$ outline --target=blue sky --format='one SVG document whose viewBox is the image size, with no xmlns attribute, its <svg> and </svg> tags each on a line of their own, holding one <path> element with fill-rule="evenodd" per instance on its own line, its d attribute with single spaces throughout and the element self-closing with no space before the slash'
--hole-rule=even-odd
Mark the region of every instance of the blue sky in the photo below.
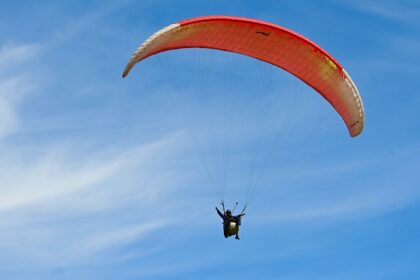
<svg viewBox="0 0 420 280">
<path fill-rule="evenodd" d="M 420 185 L 419 181 L 420 151 L 420 54 L 420 6 L 418 1 L 186 1 L 3 1 L 0 5 L 0 235 L 0 279 L 228 279 L 418 279 L 420 256 Z M 366 109 L 366 126 L 362 136 L 352 139 L 338 116 L 322 98 L 301 82 L 283 71 L 248 58 L 214 51 L 189 50 L 166 53 L 137 65 L 126 79 L 121 78 L 122 70 L 135 48 L 150 35 L 161 28 L 185 18 L 216 14 L 244 16 L 269 21 L 294 30 L 316 42 L 340 61 L 358 86 Z M 215 191 L 221 185 L 226 186 L 226 204 L 243 203 L 246 188 L 260 177 L 258 192 L 244 219 L 240 241 L 223 239 L 221 223 L 214 210 L 219 201 Z"/>
</svg>

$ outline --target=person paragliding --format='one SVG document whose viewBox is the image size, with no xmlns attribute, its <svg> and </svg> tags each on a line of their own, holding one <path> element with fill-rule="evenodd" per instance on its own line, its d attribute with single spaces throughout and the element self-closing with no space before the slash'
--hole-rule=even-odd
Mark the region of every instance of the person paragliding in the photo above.
<svg viewBox="0 0 420 280">
<path fill-rule="evenodd" d="M 321 95 L 336 111 L 341 117 L 351 137 L 355 137 L 362 133 L 365 122 L 365 114 L 362 100 L 356 85 L 341 64 L 332 56 L 314 42 L 296 32 L 272 23 L 249 18 L 224 16 L 206 16 L 182 20 L 174 23 L 154 33 L 139 46 L 129 60 L 121 76 L 126 77 L 137 63 L 163 52 L 181 49 L 199 48 L 210 49 L 245 55 L 270 64 L 286 71 L 302 81 Z M 221 212 L 216 206 L 216 211 L 223 220 L 224 235 L 226 238 L 235 235 L 235 239 L 239 239 L 239 230 L 241 223 L 241 219 L 245 214 L 245 209 L 238 215 L 233 215 L 234 211 L 226 210 L 222 202 L 223 208 Z M 264 176 L 262 172 L 255 183 L 249 185 L 254 189 L 248 189 L 245 205 L 255 198 L 255 188 L 259 187 L 259 178 Z M 219 193 L 224 193 L 223 189 L 215 191 Z"/>
<path fill-rule="evenodd" d="M 231 236 L 235 235 L 235 239 L 239 240 L 240 239 L 239 234 L 239 228 L 241 224 L 241 220 L 242 218 L 245 214 L 245 207 L 239 215 L 233 215 L 233 211 L 229 209 L 225 210 L 225 207 L 223 202 L 221 203 L 222 207 L 223 213 L 216 207 L 215 208 L 219 216 L 223 219 L 223 223 L 224 237 L 227 238 Z M 235 209 L 237 204 L 236 202 Z"/>
</svg>

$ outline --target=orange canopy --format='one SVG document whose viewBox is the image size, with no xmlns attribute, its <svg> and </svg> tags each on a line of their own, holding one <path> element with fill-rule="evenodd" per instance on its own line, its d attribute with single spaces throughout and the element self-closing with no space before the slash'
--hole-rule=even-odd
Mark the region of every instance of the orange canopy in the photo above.
<svg viewBox="0 0 420 280">
<path fill-rule="evenodd" d="M 330 54 L 308 39 L 292 31 L 274 24 L 248 18 L 221 16 L 208 16 L 184 20 L 169 26 L 157 32 L 147 39 L 135 52 L 124 70 L 123 77 L 127 75 L 136 63 L 152 55 L 165 51 L 184 48 L 206 48 L 232 52 L 249 56 L 277 66 L 294 75 L 313 88 L 331 104 L 343 119 L 351 136 L 357 136 L 362 132 L 364 124 L 364 111 L 360 95 L 354 83 L 346 71 Z"/>
</svg>

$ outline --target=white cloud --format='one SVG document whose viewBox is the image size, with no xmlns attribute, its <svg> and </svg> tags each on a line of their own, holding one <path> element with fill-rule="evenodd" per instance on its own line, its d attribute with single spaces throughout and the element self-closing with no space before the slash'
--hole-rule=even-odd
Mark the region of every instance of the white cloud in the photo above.
<svg viewBox="0 0 420 280">
<path fill-rule="evenodd" d="M 2 173 L 0 177 L 0 183 L 2 194 L 0 201 L 0 211 L 8 211 L 31 204 L 39 203 L 52 198 L 70 194 L 83 188 L 95 184 L 112 176 L 117 172 L 121 164 L 118 160 L 109 160 L 109 162 L 92 164 L 84 164 L 73 168 L 63 164 L 67 159 L 54 155 L 48 155 L 38 162 L 22 160 L 22 162 L 26 161 L 23 165 L 11 166 L 7 167 L 7 173 Z M 7 162 L 2 164 L 6 166 Z"/>
<path fill-rule="evenodd" d="M 18 65 L 22 63 L 27 64 L 29 59 L 33 58 L 38 55 L 41 49 L 40 45 L 36 43 L 30 43 L 32 44 L 8 45 L 2 46 L 0 49 L 0 67 L 1 71 L 0 74 L 14 68 Z"/>
<path fill-rule="evenodd" d="M 315 205 L 308 207 L 304 207 L 300 210 L 287 210 L 272 219 L 281 222 L 297 222 L 302 221 L 306 222 L 313 221 L 345 221 L 351 219 L 367 218 L 396 210 L 406 206 L 411 202 L 416 200 L 416 196 L 412 197 L 412 192 L 408 193 L 404 193 L 404 191 L 399 195 L 392 190 L 384 190 L 384 192 L 379 195 L 377 191 L 361 192 L 358 194 L 353 194 L 351 197 L 335 199 L 332 201 L 328 200 L 323 203 Z"/>
<path fill-rule="evenodd" d="M 159 141 L 133 148 L 128 148 L 106 155 L 101 152 L 89 154 L 80 154 L 77 149 L 57 148 L 38 158 L 12 152 L 2 151 L 6 157 L 0 158 L 0 239 L 1 257 L 11 252 L 19 258 L 27 259 L 31 263 L 55 263 L 55 260 L 62 260 L 61 265 L 87 261 L 93 255 L 97 256 L 111 249 L 136 241 L 173 222 L 174 218 L 167 217 L 168 212 L 161 213 L 155 206 L 165 204 L 170 208 L 177 206 L 164 201 L 167 196 L 158 196 L 163 192 L 169 192 L 173 186 L 162 181 L 166 174 L 159 164 L 174 148 L 174 141 L 178 141 L 178 134 Z M 144 214 L 152 211 L 158 214 L 159 218 Z"/>
<path fill-rule="evenodd" d="M 0 199 L 0 212 L 16 210 L 40 203 L 47 203 L 53 199 L 64 197 L 100 186 L 106 186 L 105 181 L 124 175 L 131 168 L 152 169 L 154 164 L 153 160 L 170 150 L 175 137 L 170 137 L 157 142 L 134 148 L 130 148 L 117 154 L 104 156 L 100 153 L 85 155 L 77 154 L 76 149 L 60 148 L 56 147 L 39 158 L 34 158 L 17 153 L 3 151 L 4 157 L 0 159 L 0 164 L 2 168 L 0 172 L 0 188 L 2 195 Z"/>
<path fill-rule="evenodd" d="M 0 139 L 10 134 L 16 130 L 18 126 L 19 121 L 16 113 L 12 105 L 0 95 Z"/>
<path fill-rule="evenodd" d="M 370 157 L 356 161 L 348 161 L 340 163 L 335 162 L 330 166 L 323 166 L 310 168 L 301 165 L 302 171 L 286 171 L 285 179 L 298 180 L 305 185 L 297 190 L 285 189 L 283 196 L 291 195 L 293 203 L 280 206 L 277 210 L 269 214 L 265 214 L 258 222 L 297 222 L 333 222 L 366 219 L 386 214 L 409 206 L 420 201 L 420 190 L 417 185 L 417 178 L 412 166 L 418 165 L 418 146 L 402 150 L 397 154 L 374 158 Z M 319 185 L 327 178 L 331 179 L 337 185 Z M 374 171 L 378 176 L 365 176 L 366 170 Z M 401 168 L 402 164 L 407 165 L 404 169 L 394 168 L 395 164 Z M 347 181 L 350 174 L 358 174 L 357 177 L 351 175 L 352 181 Z M 313 182 L 304 182 L 311 178 L 318 178 Z M 296 200 L 295 192 L 299 192 L 300 199 Z M 382 174 L 381 170 L 390 170 Z"/>
<path fill-rule="evenodd" d="M 389 1 L 339 1 L 342 3 L 356 9 L 382 17 L 389 19 L 411 24 L 419 25 L 418 19 L 420 16 L 420 11 L 414 7 L 410 7 L 410 5 L 404 4 L 399 2 Z"/>
<path fill-rule="evenodd" d="M 25 67 L 32 59 L 38 55 L 41 49 L 39 44 L 33 44 L 7 45 L 0 48 L 0 139 L 13 133 L 18 130 L 20 121 L 18 112 L 18 107 L 20 103 L 24 98 L 26 94 L 32 90 L 36 86 L 24 67 L 23 71 L 21 66 Z M 14 71 L 19 71 L 19 74 L 14 73 Z"/>
<path fill-rule="evenodd" d="M 95 232 L 76 243 L 76 248 L 72 248 L 76 252 L 72 252 L 79 258 L 86 258 L 112 248 L 127 245 L 133 242 L 138 242 L 142 238 L 144 238 L 159 229 L 168 225 L 168 222 L 158 219 L 150 221 L 144 222 L 139 225 L 126 225 L 120 228 L 109 228 L 100 232 Z M 72 257 L 74 260 L 74 255 Z"/>
<path fill-rule="evenodd" d="M 117 144 L 111 150 L 99 147 L 88 151 L 83 150 L 83 139 L 66 141 L 65 145 L 52 141 L 47 144 L 35 143 L 22 134 L 25 149 L 6 141 L 0 142 L 0 259 L 11 261 L 12 266 L 18 266 L 21 261 L 27 265 L 43 265 L 80 263 L 91 260 L 92 255 L 98 256 L 106 252 L 139 240 L 173 222 L 173 218 L 167 219 L 164 212 L 158 219 L 142 214 L 156 208 L 155 203 L 165 204 L 164 198 L 158 195 L 173 186 L 165 183 L 169 173 L 161 168 L 160 164 L 174 149 L 174 142 L 179 140 L 179 135 L 170 135 L 154 142 L 136 147 L 123 147 Z M 20 105 L 39 92 L 34 90 L 37 85 L 30 80 L 39 73 L 30 63 L 47 49 L 68 39 L 101 14 L 101 13 L 80 22 L 75 29 L 70 28 L 63 37 L 58 36 L 46 44 L 8 45 L 0 48 L 0 140 L 5 140 L 6 136 L 18 135 L 20 124 L 24 116 L 19 110 Z M 107 219 L 113 216 L 121 217 L 116 219 Z M 9 266 L 3 263 L 0 268 Z"/>
</svg>

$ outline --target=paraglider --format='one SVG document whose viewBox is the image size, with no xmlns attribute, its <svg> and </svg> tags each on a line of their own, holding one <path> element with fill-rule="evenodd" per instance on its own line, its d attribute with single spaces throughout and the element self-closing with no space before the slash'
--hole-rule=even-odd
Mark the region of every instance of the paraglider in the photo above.
<svg viewBox="0 0 420 280">
<path fill-rule="evenodd" d="M 194 48 L 204 48 L 236 53 L 251 57 L 273 65 L 288 72 L 298 78 L 311 87 L 330 103 L 343 120 L 351 137 L 355 137 L 362 133 L 364 126 L 364 109 L 358 89 L 350 76 L 336 59 L 312 41 L 293 31 L 271 23 L 248 18 L 228 16 L 206 16 L 183 20 L 165 27 L 146 39 L 134 53 L 125 68 L 122 76 L 126 77 L 137 63 L 147 58 L 163 52 L 179 49 Z M 235 217 L 230 210 L 224 211 L 223 205 L 223 214 L 216 206 L 216 211 L 223 220 L 225 237 L 234 236 L 239 240 L 239 228 L 244 211 Z"/>
<path fill-rule="evenodd" d="M 225 207 L 223 202 L 221 202 L 223 213 L 216 207 L 215 208 L 219 216 L 222 218 L 223 222 L 224 237 L 227 238 L 231 236 L 235 235 L 235 239 L 239 240 L 240 239 L 239 234 L 239 229 L 241 225 L 241 220 L 242 218 L 245 214 L 245 208 L 243 209 L 241 213 L 237 215 L 233 215 L 234 210 L 236 207 L 236 205 L 232 212 L 230 209 L 225 210 Z"/>
</svg>

